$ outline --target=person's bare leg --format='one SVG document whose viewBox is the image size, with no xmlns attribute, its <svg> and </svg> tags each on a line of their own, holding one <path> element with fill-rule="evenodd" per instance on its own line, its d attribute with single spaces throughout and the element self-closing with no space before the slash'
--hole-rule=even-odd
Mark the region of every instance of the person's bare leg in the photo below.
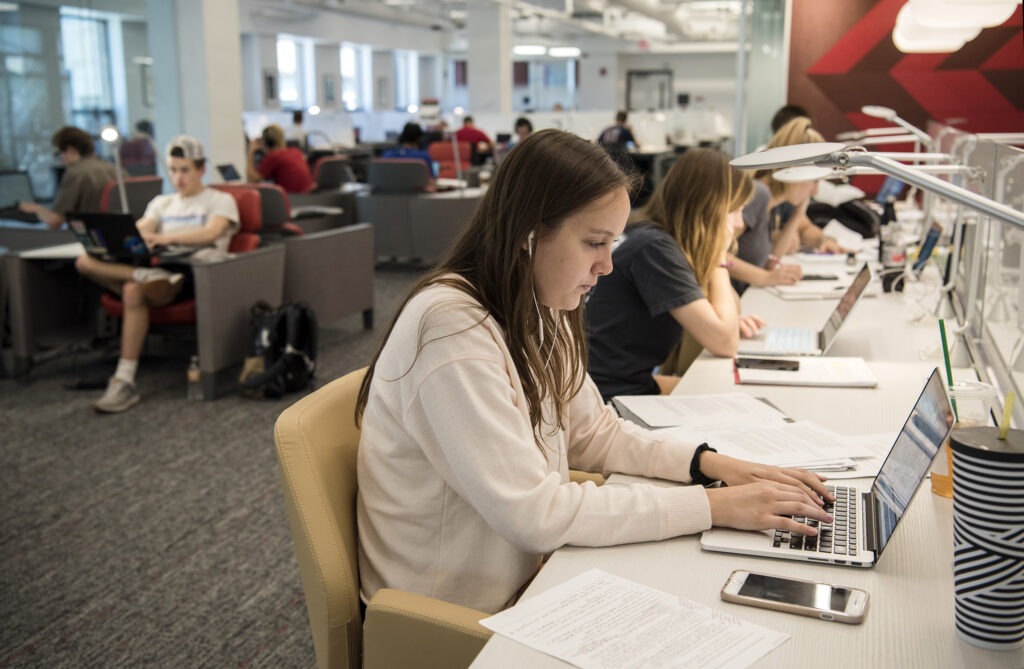
<svg viewBox="0 0 1024 669">
<path fill-rule="evenodd" d="M 82 275 L 109 290 L 118 294 L 122 294 L 122 287 L 125 282 L 131 280 L 135 268 L 129 265 L 117 263 L 111 263 L 95 259 L 87 255 L 77 257 L 75 264 L 76 270 Z"/>
<path fill-rule="evenodd" d="M 140 284 L 130 280 L 123 283 L 122 299 L 123 307 L 123 320 L 121 338 L 121 351 L 120 358 L 128 360 L 138 360 L 148 331 L 149 319 L 149 306 L 146 302 Z"/>
</svg>

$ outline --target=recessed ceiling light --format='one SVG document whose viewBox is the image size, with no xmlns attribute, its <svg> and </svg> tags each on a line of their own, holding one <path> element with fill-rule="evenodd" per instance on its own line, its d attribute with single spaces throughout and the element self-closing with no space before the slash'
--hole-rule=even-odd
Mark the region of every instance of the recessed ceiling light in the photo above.
<svg viewBox="0 0 1024 669">
<path fill-rule="evenodd" d="M 513 54 L 521 56 L 534 56 L 545 55 L 547 52 L 547 48 L 539 45 L 519 45 L 513 47 Z"/>
</svg>

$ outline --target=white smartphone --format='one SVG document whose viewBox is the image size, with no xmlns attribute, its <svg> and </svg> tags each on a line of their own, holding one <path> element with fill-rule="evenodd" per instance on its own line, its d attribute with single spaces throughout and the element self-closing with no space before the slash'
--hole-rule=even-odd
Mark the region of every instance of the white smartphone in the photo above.
<svg viewBox="0 0 1024 669">
<path fill-rule="evenodd" d="M 721 591 L 721 598 L 727 601 L 818 618 L 823 620 L 857 624 L 863 622 L 868 606 L 868 593 L 859 589 L 841 587 L 815 582 L 736 570 L 731 575 Z"/>
</svg>

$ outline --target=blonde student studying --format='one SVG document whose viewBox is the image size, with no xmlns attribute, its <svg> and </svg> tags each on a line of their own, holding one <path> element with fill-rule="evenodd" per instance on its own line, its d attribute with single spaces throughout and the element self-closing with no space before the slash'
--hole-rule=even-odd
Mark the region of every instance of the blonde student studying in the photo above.
<svg viewBox="0 0 1024 669">
<path fill-rule="evenodd" d="M 362 596 L 368 600 L 380 587 L 400 588 L 494 613 L 511 604 L 551 551 L 567 544 L 597 546 L 665 539 L 718 526 L 752 529 L 783 528 L 806 534 L 815 531 L 786 516 L 799 515 L 828 520 L 820 499 L 828 494 L 820 478 L 804 470 L 776 468 L 734 459 L 708 448 L 650 432 L 623 421 L 604 405 L 586 370 L 586 342 L 582 329 L 583 298 L 599 277 L 612 271 L 611 242 L 622 233 L 629 211 L 629 180 L 599 147 L 563 131 L 545 130 L 528 136 L 503 162 L 467 229 L 446 258 L 413 289 L 390 328 L 367 373 L 356 410 L 362 429 L 358 458 L 358 521 Z M 649 475 L 688 484 L 722 480 L 728 487 L 705 489 L 699 485 L 618 487 L 571 483 L 569 469 Z"/>
</svg>

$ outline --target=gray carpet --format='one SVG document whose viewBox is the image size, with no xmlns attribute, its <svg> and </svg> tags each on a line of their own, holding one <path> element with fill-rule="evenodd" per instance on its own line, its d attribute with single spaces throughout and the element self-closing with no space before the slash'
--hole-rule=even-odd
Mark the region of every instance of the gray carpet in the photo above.
<svg viewBox="0 0 1024 669">
<path fill-rule="evenodd" d="M 273 445 L 272 428 L 277 416 L 297 395 L 278 401 L 257 401 L 231 396 L 213 402 L 192 403 L 185 401 L 186 354 L 142 360 L 138 381 L 144 402 L 123 415 L 97 416 L 89 408 L 99 391 L 67 391 L 61 386 L 78 371 L 71 359 L 59 359 L 35 368 L 28 383 L 0 380 L 0 667 L 313 667 L 315 660 L 300 580 L 291 542 Z M 402 297 L 420 273 L 382 268 L 376 278 L 376 329 L 364 332 L 359 315 L 321 327 L 319 384 L 366 364 Z M 109 375 L 114 362 L 96 359 L 93 370 Z"/>
</svg>

